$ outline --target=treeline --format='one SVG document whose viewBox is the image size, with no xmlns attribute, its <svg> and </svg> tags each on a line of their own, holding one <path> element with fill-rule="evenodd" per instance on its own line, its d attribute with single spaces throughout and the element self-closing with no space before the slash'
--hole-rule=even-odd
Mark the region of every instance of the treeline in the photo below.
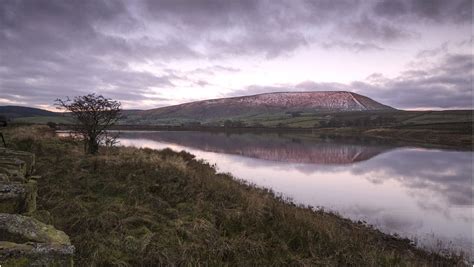
<svg viewBox="0 0 474 267">
<path fill-rule="evenodd" d="M 398 121 L 395 117 L 389 116 L 365 116 L 367 117 L 353 118 L 344 118 L 344 119 L 335 117 L 328 119 L 320 120 L 316 122 L 313 126 L 313 128 L 326 128 L 349 127 L 366 127 L 387 126 L 391 126 L 396 125 Z M 271 128 L 291 128 L 292 126 L 282 122 L 277 123 L 273 126 L 266 126 L 261 123 L 257 122 L 250 123 L 240 120 L 232 120 L 228 119 L 223 122 L 210 123 L 190 122 L 183 123 L 179 126 L 184 127 L 200 128 L 213 127 L 236 128 L 262 128 L 266 127 Z"/>
<path fill-rule="evenodd" d="M 326 127 L 330 128 L 335 127 L 362 127 L 385 126 L 390 126 L 395 124 L 399 121 L 394 117 L 372 116 L 370 117 L 366 117 L 354 119 L 343 119 L 345 120 L 340 119 L 332 118 L 326 121 L 325 120 L 321 121 L 317 124 L 315 124 L 315 127 L 325 128 Z"/>
</svg>

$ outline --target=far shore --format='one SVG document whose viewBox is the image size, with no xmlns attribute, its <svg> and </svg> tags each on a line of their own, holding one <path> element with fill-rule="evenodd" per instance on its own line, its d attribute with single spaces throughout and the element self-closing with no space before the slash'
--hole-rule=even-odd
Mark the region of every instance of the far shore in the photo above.
<svg viewBox="0 0 474 267">
<path fill-rule="evenodd" d="M 331 136 L 336 137 L 349 137 L 372 138 L 409 146 L 417 146 L 433 148 L 440 148 L 460 150 L 473 150 L 473 145 L 472 128 L 471 123 L 438 123 L 430 125 L 424 125 L 418 128 L 416 124 L 409 127 L 348 127 L 326 128 L 307 128 L 285 127 L 234 127 L 212 126 L 181 126 L 159 125 L 115 125 L 110 130 L 127 131 L 202 131 L 217 132 L 240 133 L 293 133 Z M 72 130 L 73 125 L 56 125 L 56 130 Z"/>
</svg>

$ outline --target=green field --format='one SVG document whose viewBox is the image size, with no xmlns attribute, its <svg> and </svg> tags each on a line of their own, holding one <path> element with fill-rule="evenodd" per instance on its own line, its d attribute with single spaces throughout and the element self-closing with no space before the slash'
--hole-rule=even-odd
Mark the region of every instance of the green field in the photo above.
<svg viewBox="0 0 474 267">
<path fill-rule="evenodd" d="M 63 116 L 34 116 L 32 117 L 22 117 L 13 119 L 14 124 L 15 123 L 36 124 L 46 124 L 50 122 L 58 124 L 70 124 L 73 122 L 72 118 Z"/>
</svg>

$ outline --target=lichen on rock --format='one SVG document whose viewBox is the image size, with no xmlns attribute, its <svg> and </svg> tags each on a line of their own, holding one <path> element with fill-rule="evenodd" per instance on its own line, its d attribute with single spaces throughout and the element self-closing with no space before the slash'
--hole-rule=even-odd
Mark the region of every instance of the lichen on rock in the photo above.
<svg viewBox="0 0 474 267">
<path fill-rule="evenodd" d="M 72 266 L 72 260 L 74 252 L 74 246 L 71 245 L 69 238 L 65 233 L 56 229 L 52 225 L 47 225 L 31 217 L 14 214 L 0 214 L 0 248 L 0 262 L 7 266 L 11 265 L 16 266 L 29 266 L 33 265 L 48 266 L 54 265 L 63 266 Z"/>
<path fill-rule="evenodd" d="M 25 166 L 26 175 L 30 175 L 32 174 L 34 170 L 35 160 L 35 155 L 32 153 L 22 151 L 18 151 L 9 149 L 1 148 L 0 151 L 0 158 L 15 158 L 20 160 L 24 162 Z"/>
<path fill-rule="evenodd" d="M 16 151 L 0 148 L 0 266 L 73 266 L 74 246 L 71 245 L 69 238 L 64 232 L 56 229 L 51 225 L 45 224 L 31 217 L 20 215 L 21 214 L 32 214 L 36 209 L 37 181 L 39 177 L 33 175 L 35 160 L 34 154 L 26 152 Z"/>
<path fill-rule="evenodd" d="M 10 241 L 23 243 L 26 242 L 34 242 L 55 244 L 70 245 L 69 237 L 63 232 L 56 229 L 52 225 L 47 225 L 31 217 L 15 214 L 0 214 L 0 231 L 2 237 L 6 236 L 10 236 Z"/>
<path fill-rule="evenodd" d="M 0 182 L 0 213 L 22 213 L 33 212 L 36 208 L 36 204 L 37 186 L 36 181 L 30 181 L 26 183 L 14 182 Z"/>
<path fill-rule="evenodd" d="M 70 245 L 47 244 L 43 243 L 32 243 L 32 242 L 20 244 L 6 241 L 0 241 L 0 263 L 4 266 L 73 266 L 73 261 L 74 247 Z"/>
</svg>

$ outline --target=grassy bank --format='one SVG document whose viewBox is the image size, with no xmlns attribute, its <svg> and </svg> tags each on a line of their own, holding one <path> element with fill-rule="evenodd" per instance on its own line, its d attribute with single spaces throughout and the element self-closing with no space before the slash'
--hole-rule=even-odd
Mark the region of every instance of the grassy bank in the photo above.
<svg viewBox="0 0 474 267">
<path fill-rule="evenodd" d="M 407 266 L 457 265 L 461 260 L 454 257 L 449 258 L 415 249 L 407 240 L 396 239 L 362 224 L 358 224 L 323 211 L 316 211 L 291 204 L 269 191 L 253 187 L 235 179 L 231 175 L 217 173 L 212 166 L 196 159 L 191 154 L 166 150 L 159 151 L 147 149 L 115 148 L 104 150 L 97 156 L 84 156 L 80 144 L 73 140 L 60 140 L 45 126 L 10 128 L 5 134 L 13 148 L 34 152 L 37 156 L 37 173 L 42 176 L 38 183 L 39 191 L 38 210 L 33 216 L 66 232 L 76 247 L 75 263 L 79 266 L 90 265 L 115 265 L 128 266 L 151 265 L 176 265 L 206 263 L 210 265 L 267 266 L 272 265 Z"/>
</svg>

